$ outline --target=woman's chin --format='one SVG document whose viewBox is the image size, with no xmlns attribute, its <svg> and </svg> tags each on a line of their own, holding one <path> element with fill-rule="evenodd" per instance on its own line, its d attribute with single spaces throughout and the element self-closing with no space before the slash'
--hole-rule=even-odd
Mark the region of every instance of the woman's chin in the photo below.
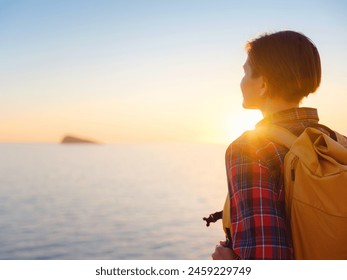
<svg viewBox="0 0 347 280">
<path fill-rule="evenodd" d="M 258 109 L 258 107 L 257 106 L 253 106 L 249 104 L 247 104 L 244 100 L 242 104 L 242 105 L 244 109 Z"/>
</svg>

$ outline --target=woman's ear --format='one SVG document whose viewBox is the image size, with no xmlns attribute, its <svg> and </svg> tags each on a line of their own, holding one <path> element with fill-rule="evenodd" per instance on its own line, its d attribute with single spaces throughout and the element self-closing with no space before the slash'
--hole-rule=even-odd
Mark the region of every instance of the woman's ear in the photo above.
<svg viewBox="0 0 347 280">
<path fill-rule="evenodd" d="M 260 79 L 259 82 L 259 96 L 261 97 L 265 97 L 268 91 L 268 83 L 267 79 L 263 76 L 260 76 L 259 79 Z"/>
</svg>

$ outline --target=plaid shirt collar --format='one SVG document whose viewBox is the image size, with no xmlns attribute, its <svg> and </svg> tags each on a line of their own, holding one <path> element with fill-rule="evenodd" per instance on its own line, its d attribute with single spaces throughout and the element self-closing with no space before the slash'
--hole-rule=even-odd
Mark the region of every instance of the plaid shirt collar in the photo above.
<svg viewBox="0 0 347 280">
<path fill-rule="evenodd" d="M 303 108 L 293 108 L 286 110 L 274 113 L 266 117 L 262 120 L 256 124 L 256 127 L 265 126 L 275 124 L 279 125 L 284 123 L 295 122 L 309 122 L 318 123 L 319 119 L 317 111 L 317 109 L 313 108 L 301 107 Z"/>
</svg>

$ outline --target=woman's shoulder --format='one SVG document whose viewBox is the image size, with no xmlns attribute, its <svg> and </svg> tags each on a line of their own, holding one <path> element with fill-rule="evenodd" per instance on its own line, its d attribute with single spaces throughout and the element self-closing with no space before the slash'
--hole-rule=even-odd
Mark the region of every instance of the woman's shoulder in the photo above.
<svg viewBox="0 0 347 280">
<path fill-rule="evenodd" d="M 232 142 L 228 147 L 226 151 L 226 159 L 232 160 L 236 160 L 241 158 L 246 161 L 259 161 L 271 167 L 273 164 L 277 165 L 283 161 L 284 157 L 288 150 L 288 149 L 272 141 L 255 129 L 255 130 L 246 131 L 239 137 Z"/>
</svg>

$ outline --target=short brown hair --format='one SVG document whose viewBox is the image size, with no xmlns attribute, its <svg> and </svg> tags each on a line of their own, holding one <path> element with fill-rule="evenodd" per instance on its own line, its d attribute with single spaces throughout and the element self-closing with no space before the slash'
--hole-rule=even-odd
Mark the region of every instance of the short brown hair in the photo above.
<svg viewBox="0 0 347 280">
<path fill-rule="evenodd" d="M 316 47 L 311 40 L 304 35 L 300 33 L 292 31 L 282 31 L 270 34 L 265 34 L 247 43 L 246 47 L 253 77 L 263 76 L 267 81 L 273 95 L 288 101 L 301 101 L 301 99 L 316 91 L 320 84 L 321 78 L 321 66 L 319 53 Z"/>
</svg>

